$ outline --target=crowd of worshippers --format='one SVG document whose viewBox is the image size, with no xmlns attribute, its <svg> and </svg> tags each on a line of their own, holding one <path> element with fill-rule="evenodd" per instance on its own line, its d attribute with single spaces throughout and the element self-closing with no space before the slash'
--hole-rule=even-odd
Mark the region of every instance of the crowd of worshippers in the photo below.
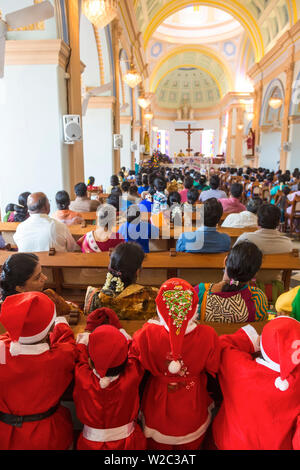
<svg viewBox="0 0 300 470">
<path fill-rule="evenodd" d="M 267 307 L 261 293 L 251 287 L 248 280 L 259 267 L 261 252 L 252 242 L 243 242 L 233 248 L 226 259 L 224 279 L 204 294 L 202 285 L 194 286 L 180 278 L 167 279 L 159 288 L 144 289 L 135 283 L 145 255 L 139 244 L 125 241 L 112 251 L 105 284 L 102 288 L 89 288 L 85 300 L 86 323 L 84 331 L 75 336 L 64 314 L 65 300 L 44 289 L 46 278 L 42 272 L 38 256 L 31 253 L 14 253 L 4 262 L 0 283 L 2 297 L 0 321 L 7 331 L 0 338 L 0 449 L 5 450 L 170 450 L 300 450 L 300 286 L 280 296 L 276 304 L 278 315 L 265 323 L 261 334 L 257 333 L 254 320 L 264 318 Z M 207 317 L 211 322 L 214 309 L 219 314 L 237 291 L 241 299 L 230 307 L 231 321 L 241 321 L 235 316 L 243 312 L 246 326 L 240 327 L 235 333 L 219 336 L 211 326 L 197 320 Z M 127 310 L 145 317 L 145 323 L 131 337 L 122 326 L 122 318 L 129 318 Z M 64 397 L 67 389 L 71 393 L 73 402 Z M 143 308 L 145 299 L 149 308 Z"/>
<path fill-rule="evenodd" d="M 279 273 L 268 271 L 268 278 L 260 277 L 263 254 L 286 253 L 293 250 L 293 241 L 278 230 L 284 207 L 278 207 L 276 193 L 287 187 L 286 197 L 290 202 L 299 192 L 299 172 L 271 173 L 262 169 L 223 169 L 203 175 L 187 168 L 151 170 L 145 167 L 137 171 L 113 175 L 105 204 L 87 196 L 87 190 L 96 190 L 94 177 L 75 186 L 76 199 L 72 202 L 67 192 L 59 191 L 56 196 L 57 211 L 50 216 L 50 203 L 44 193 L 22 193 L 18 202 L 22 210 L 8 206 L 5 220 L 19 222 L 14 238 L 19 251 L 11 254 L 3 264 L 0 278 L 1 300 L 0 322 L 6 330 L 0 337 L 0 449 L 81 450 L 214 450 L 300 450 L 300 285 L 284 293 Z M 159 288 L 140 284 L 139 279 L 151 235 L 155 235 L 183 209 L 183 205 L 202 205 L 204 222 L 197 230 L 180 234 L 176 247 L 178 251 L 224 253 L 224 270 L 216 282 L 192 284 L 183 279 L 166 279 Z M 47 280 L 37 254 L 52 247 L 59 251 L 81 251 L 89 253 L 112 250 L 104 284 L 87 288 L 82 309 L 45 287 Z M 97 226 L 76 242 L 67 227 L 82 222 L 82 212 L 97 212 Z M 257 226 L 257 230 L 243 233 L 232 247 L 229 236 L 216 230 L 224 213 L 228 214 L 223 223 L 225 227 Z M 70 312 L 78 307 L 85 319 L 85 331 L 75 337 L 68 321 Z M 207 322 L 248 324 L 233 334 L 219 336 Z M 266 183 L 270 188 L 270 202 L 259 197 L 248 197 L 253 182 Z M 122 326 L 122 320 L 143 320 L 144 324 L 131 337 Z M 134 233 L 143 233 L 136 225 L 147 224 L 142 237 L 134 239 L 130 235 L 130 224 L 135 224 Z M 71 389 L 74 409 L 61 400 L 67 389 Z M 276 317 L 270 321 L 270 303 L 275 306 Z M 265 322 L 262 333 L 258 335 L 255 324 Z M 250 185 L 234 182 L 236 176 L 243 178 Z"/>
<path fill-rule="evenodd" d="M 133 241 L 140 244 L 146 254 L 151 250 L 151 240 L 158 240 L 161 236 L 161 231 L 173 226 L 182 226 L 182 233 L 177 235 L 176 251 L 210 253 L 227 252 L 230 246 L 230 236 L 218 231 L 216 227 L 232 228 L 259 227 L 256 232 L 243 234 L 241 238 L 256 242 L 264 253 L 271 253 L 291 251 L 292 241 L 277 231 L 279 226 L 291 212 L 294 199 L 300 195 L 300 174 L 298 169 L 283 174 L 280 170 L 276 173 L 263 169 L 242 169 L 231 168 L 198 172 L 188 168 L 169 168 L 151 169 L 142 166 L 137 173 L 120 171 L 118 175 L 112 175 L 104 204 L 96 198 L 88 197 L 88 192 L 97 188 L 94 184 L 95 179 L 90 177 L 87 185 L 83 182 L 76 184 L 74 190 L 76 197 L 72 202 L 68 193 L 64 190 L 58 191 L 55 198 L 57 209 L 50 215 L 50 205 L 46 194 L 25 192 L 19 195 L 18 205 L 8 204 L 3 222 L 19 222 L 14 238 L 15 243 L 19 251 L 25 252 L 48 251 L 51 247 L 59 251 L 72 251 L 95 252 L 106 251 L 125 241 Z M 96 212 L 95 220 L 96 226 L 76 242 L 68 230 L 68 226 L 84 223 L 83 212 Z M 269 197 L 265 198 L 252 191 L 252 187 L 259 183 L 269 190 Z M 299 217 L 295 222 L 295 231 L 300 232 Z M 5 241 L 0 239 L 0 248 L 5 248 Z M 194 219 L 197 223 L 197 230 L 192 229 Z"/>
</svg>

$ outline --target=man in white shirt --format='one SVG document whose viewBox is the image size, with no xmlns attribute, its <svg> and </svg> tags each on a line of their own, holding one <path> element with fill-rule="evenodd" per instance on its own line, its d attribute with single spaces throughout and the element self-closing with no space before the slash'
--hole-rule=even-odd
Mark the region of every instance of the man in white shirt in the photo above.
<svg viewBox="0 0 300 470">
<path fill-rule="evenodd" d="M 16 232 L 14 236 L 14 240 L 17 245 L 19 252 L 34 252 L 49 251 L 50 248 L 55 248 L 56 251 L 64 252 L 75 251 L 79 251 L 80 249 L 66 225 L 54 219 L 49 217 L 50 205 L 47 196 L 43 193 L 32 193 L 28 198 L 27 204 L 30 217 L 18 225 Z"/>
<path fill-rule="evenodd" d="M 263 254 L 273 254 L 288 253 L 293 250 L 293 244 L 291 240 L 280 232 L 277 229 L 280 223 L 281 215 L 281 211 L 277 206 L 270 204 L 262 204 L 259 208 L 257 213 L 258 219 L 258 230 L 254 232 L 250 232 L 244 233 L 237 239 L 236 244 L 237 244 L 243 241 L 248 241 L 253 243 L 261 250 Z M 260 271 L 257 275 L 257 280 L 260 280 L 266 283 L 281 279 L 281 271 L 265 270 L 267 271 Z"/>
<path fill-rule="evenodd" d="M 250 200 L 246 207 L 247 210 L 239 213 L 235 213 L 229 214 L 223 222 L 222 227 L 230 228 L 241 228 L 253 226 L 257 226 L 258 224 L 257 212 L 259 208 L 263 203 L 262 199 L 257 197 Z"/>
</svg>

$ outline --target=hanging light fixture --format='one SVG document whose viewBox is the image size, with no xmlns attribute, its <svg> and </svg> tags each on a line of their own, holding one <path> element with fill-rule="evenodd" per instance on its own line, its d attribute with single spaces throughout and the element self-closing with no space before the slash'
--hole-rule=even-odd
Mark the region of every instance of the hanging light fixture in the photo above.
<svg viewBox="0 0 300 470">
<path fill-rule="evenodd" d="M 139 72 L 135 69 L 133 62 L 133 55 L 132 55 L 130 63 L 130 68 L 123 76 L 123 80 L 129 87 L 134 88 L 142 81 L 142 77 Z"/>
<path fill-rule="evenodd" d="M 117 15 L 118 0 L 82 0 L 82 11 L 92 24 L 100 28 L 102 28 L 109 24 Z"/>
<path fill-rule="evenodd" d="M 139 96 L 138 100 L 138 104 L 141 108 L 145 109 L 148 108 L 148 107 L 151 103 L 150 99 L 144 94 L 143 94 Z"/>
<path fill-rule="evenodd" d="M 283 102 L 282 98 L 281 98 L 276 94 L 270 98 L 269 102 L 269 106 L 273 109 L 278 109 L 282 106 Z"/>
<path fill-rule="evenodd" d="M 145 112 L 144 117 L 145 119 L 149 121 L 153 119 L 153 114 L 150 108 L 149 110 Z"/>
</svg>

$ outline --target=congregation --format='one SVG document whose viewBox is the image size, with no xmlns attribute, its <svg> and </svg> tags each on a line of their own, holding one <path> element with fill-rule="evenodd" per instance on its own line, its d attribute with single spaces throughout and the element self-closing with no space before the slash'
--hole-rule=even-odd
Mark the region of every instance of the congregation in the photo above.
<svg viewBox="0 0 300 470">
<path fill-rule="evenodd" d="M 153 167 L 141 164 L 135 173 L 122 168 L 118 175 L 112 175 L 107 192 L 95 185 L 95 178 L 76 184 L 74 201 L 64 189 L 56 193 L 56 211 L 51 210 L 47 195 L 41 192 L 19 194 L 18 204 L 8 204 L 2 222 L 17 223 L 12 245 L 6 242 L 2 233 L 0 250 L 9 252 L 0 274 L 1 303 L 0 322 L 6 330 L 0 337 L 0 449 L 95 450 L 300 450 L 300 371 L 299 367 L 300 315 L 300 285 L 285 292 L 280 270 L 261 271 L 264 255 L 292 253 L 300 230 L 300 171 L 273 171 L 263 168 L 231 168 Z M 110 256 L 104 284 L 87 287 L 82 304 L 72 302 L 47 287 L 47 277 L 40 264 L 39 253 L 51 251 L 57 252 L 96 253 L 109 252 Z M 160 287 L 138 284 L 139 276 L 148 253 L 163 251 L 171 231 L 175 231 L 173 249 L 178 253 L 224 254 L 224 271 L 213 281 L 208 278 L 192 284 L 182 277 L 166 278 Z M 219 336 L 212 326 L 214 322 L 220 324 L 244 324 L 233 333 Z M 143 320 L 143 325 L 131 336 L 121 324 L 125 321 Z M 75 313 L 85 321 L 82 330 L 75 335 L 71 326 Z M 64 394 L 70 387 L 74 408 L 69 409 L 62 404 Z M 85 227 L 86 233 L 75 239 L 70 227 Z M 229 233 L 230 228 L 243 230 L 233 241 Z M 86 226 L 86 213 L 95 213 L 94 221 Z M 19 387 L 31 399 L 24 401 L 18 392 Z M 255 325 L 264 321 L 262 332 L 258 332 Z M 74 428 L 74 412 L 80 425 Z"/>
</svg>

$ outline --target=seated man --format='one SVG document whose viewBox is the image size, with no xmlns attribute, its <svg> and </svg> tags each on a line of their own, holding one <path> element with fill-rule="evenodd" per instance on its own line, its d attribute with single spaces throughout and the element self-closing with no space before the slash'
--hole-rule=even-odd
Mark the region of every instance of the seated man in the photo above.
<svg viewBox="0 0 300 470">
<path fill-rule="evenodd" d="M 76 243 L 67 226 L 61 222 L 49 217 L 50 205 L 47 196 L 43 193 L 32 193 L 28 198 L 27 204 L 30 217 L 18 225 L 16 232 L 14 236 L 14 240 L 20 252 L 34 252 L 49 251 L 50 248 L 54 248 L 58 251 L 62 252 L 73 251 L 78 251 L 79 247 Z"/>
<path fill-rule="evenodd" d="M 259 208 L 257 213 L 258 219 L 258 230 L 254 232 L 246 232 L 237 239 L 236 244 L 240 243 L 242 241 L 249 241 L 254 243 L 261 250 L 263 254 L 274 254 L 287 253 L 292 251 L 293 247 L 292 241 L 276 229 L 279 226 L 281 215 L 280 209 L 272 204 L 267 204 L 262 204 Z M 261 270 L 257 276 L 257 281 L 266 284 L 272 284 L 274 289 L 278 281 L 282 280 L 281 272 L 277 270 Z M 276 297 L 274 294 L 272 300 L 276 301 Z"/>
<path fill-rule="evenodd" d="M 258 222 L 257 216 L 257 212 L 259 208 L 263 202 L 261 198 L 254 198 L 249 201 L 247 205 L 246 210 L 239 213 L 233 213 L 228 215 L 222 225 L 222 227 L 242 228 L 252 226 L 257 226 Z"/>
<path fill-rule="evenodd" d="M 181 252 L 189 252 L 194 253 L 198 252 L 203 253 L 211 253 L 226 252 L 230 250 L 231 244 L 231 238 L 226 234 L 217 232 L 217 228 L 216 227 L 222 217 L 223 211 L 221 203 L 217 199 L 213 198 L 204 202 L 204 225 L 200 226 L 196 231 L 182 233 L 179 238 L 176 245 L 176 251 Z"/>
<path fill-rule="evenodd" d="M 88 198 L 87 193 L 87 187 L 85 183 L 79 183 L 75 185 L 74 189 L 76 196 L 75 200 L 70 203 L 69 209 L 76 212 L 92 212 L 96 211 L 100 203 L 98 200 L 92 200 Z"/>
<path fill-rule="evenodd" d="M 259 208 L 257 213 L 259 230 L 252 232 L 245 232 L 237 239 L 236 244 L 242 241 L 249 241 L 256 244 L 264 254 L 268 254 L 287 253 L 292 251 L 293 247 L 291 239 L 283 235 L 277 229 L 280 223 L 281 213 L 279 208 L 271 204 L 262 204 Z"/>
<path fill-rule="evenodd" d="M 230 197 L 228 198 L 223 198 L 219 199 L 219 200 L 223 207 L 223 211 L 226 213 L 239 213 L 246 210 L 246 208 L 240 201 L 241 197 L 243 193 L 243 187 L 240 183 L 235 183 L 231 185 L 230 190 Z"/>
<path fill-rule="evenodd" d="M 201 202 L 205 202 L 206 200 L 211 198 L 222 199 L 226 199 L 227 197 L 226 193 L 223 191 L 219 189 L 220 183 L 220 179 L 218 175 L 212 175 L 210 181 L 210 189 L 206 191 L 201 192 L 200 198 L 199 198 Z"/>
</svg>

